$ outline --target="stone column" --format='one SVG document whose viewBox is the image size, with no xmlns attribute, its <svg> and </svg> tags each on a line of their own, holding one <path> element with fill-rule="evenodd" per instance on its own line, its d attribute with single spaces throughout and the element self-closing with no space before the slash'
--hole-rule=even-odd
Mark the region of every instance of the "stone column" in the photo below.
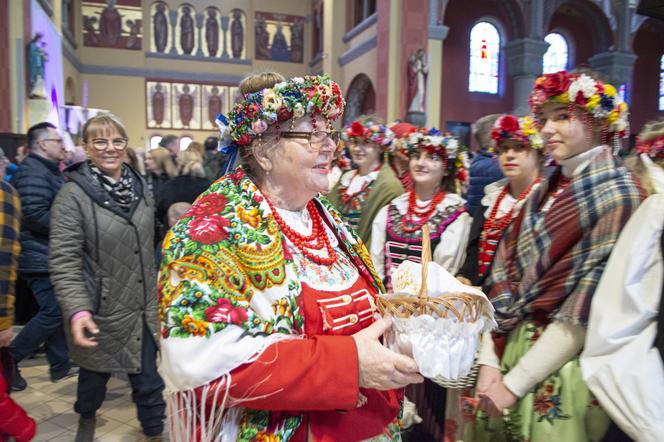
<svg viewBox="0 0 664 442">
<path fill-rule="evenodd" d="M 508 75 L 514 78 L 514 107 L 513 112 L 519 116 L 526 115 L 530 113 L 528 102 L 533 86 L 534 81 L 542 72 L 543 56 L 547 49 L 549 44 L 542 40 L 529 38 L 510 41 L 505 47 L 507 59 Z"/>
<path fill-rule="evenodd" d="M 204 56 L 203 48 L 204 40 L 203 31 L 204 17 L 203 13 L 196 13 L 196 22 L 198 34 L 198 47 L 195 55 L 200 57 Z"/>
<path fill-rule="evenodd" d="M 229 23 L 230 19 L 227 15 L 221 15 L 221 26 L 223 37 L 223 43 L 221 57 L 223 59 L 229 59 L 229 54 L 227 49 L 228 43 Z"/>
<path fill-rule="evenodd" d="M 172 55 L 177 55 L 178 53 L 177 48 L 178 42 L 176 30 L 177 28 L 177 22 L 178 14 L 177 10 L 169 10 L 169 15 L 171 22 L 172 29 L 171 40 L 172 44 L 171 48 L 169 52 Z"/>
<path fill-rule="evenodd" d="M 630 39 L 630 35 L 631 19 L 633 11 L 629 0 L 621 0 L 619 5 L 620 9 L 620 14 L 618 14 L 618 42 L 617 49 L 598 54 L 589 59 L 590 66 L 605 75 L 611 84 L 618 88 L 622 85 L 628 83 L 632 76 L 633 67 L 637 57 L 631 50 Z"/>
<path fill-rule="evenodd" d="M 426 115 L 426 127 L 437 127 L 441 126 L 441 108 L 442 102 L 440 94 L 440 87 L 442 83 L 443 49 L 443 44 L 449 32 L 449 27 L 439 23 L 440 9 L 440 0 L 429 0 L 428 50 L 429 72 L 427 80 Z"/>
</svg>

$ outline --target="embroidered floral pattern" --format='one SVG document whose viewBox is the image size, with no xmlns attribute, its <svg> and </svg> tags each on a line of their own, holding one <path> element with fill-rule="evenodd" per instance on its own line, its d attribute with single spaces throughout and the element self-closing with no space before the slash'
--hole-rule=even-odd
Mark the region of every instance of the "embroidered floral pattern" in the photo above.
<svg viewBox="0 0 664 442">
<path fill-rule="evenodd" d="M 556 390 L 553 384 L 545 382 L 536 393 L 533 405 L 539 422 L 546 420 L 552 424 L 557 419 L 569 419 L 570 416 L 562 413 L 560 395 L 556 393 Z"/>
</svg>

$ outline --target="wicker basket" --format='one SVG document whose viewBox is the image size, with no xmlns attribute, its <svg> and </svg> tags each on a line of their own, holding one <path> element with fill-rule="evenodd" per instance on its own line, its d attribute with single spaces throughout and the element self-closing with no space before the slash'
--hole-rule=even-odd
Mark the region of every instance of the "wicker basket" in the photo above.
<svg viewBox="0 0 664 442">
<path fill-rule="evenodd" d="M 414 316 L 425 315 L 436 316 L 440 318 L 446 318 L 451 315 L 461 322 L 467 317 L 470 322 L 476 322 L 482 315 L 483 299 L 464 293 L 452 293 L 442 297 L 428 297 L 427 280 L 429 264 L 431 260 L 431 249 L 429 228 L 426 224 L 423 228 L 422 243 L 422 273 L 421 286 L 417 297 L 406 294 L 391 294 L 379 296 L 377 300 L 377 307 L 381 315 L 399 318 L 409 318 Z M 442 387 L 460 389 L 474 387 L 479 368 L 476 361 L 467 375 L 456 379 L 449 379 L 441 377 L 432 378 L 432 380 Z"/>
</svg>

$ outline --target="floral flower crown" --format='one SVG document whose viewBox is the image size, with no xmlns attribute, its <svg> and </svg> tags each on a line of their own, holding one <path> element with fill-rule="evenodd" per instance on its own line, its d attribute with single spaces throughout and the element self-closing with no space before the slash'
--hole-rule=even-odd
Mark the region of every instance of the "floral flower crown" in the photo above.
<svg viewBox="0 0 664 442">
<path fill-rule="evenodd" d="M 407 135 L 400 144 L 402 153 L 409 157 L 412 156 L 422 149 L 426 150 L 429 154 L 437 154 L 446 159 L 457 158 L 460 152 L 458 139 L 450 133 L 443 133 L 434 128 L 429 129 L 422 128 Z"/>
<path fill-rule="evenodd" d="M 233 147 L 249 145 L 256 137 L 260 137 L 271 125 L 276 125 L 279 132 L 279 123 L 292 119 L 303 118 L 306 114 L 313 116 L 320 115 L 330 121 L 336 120 L 343 112 L 345 105 L 344 99 L 338 85 L 327 76 L 315 76 L 296 77 L 257 92 L 244 95 L 244 99 L 235 104 L 227 116 L 219 115 L 216 122 L 220 127 L 222 138 L 220 144 L 223 148 L 229 146 Z"/>
<path fill-rule="evenodd" d="M 645 154 L 652 158 L 664 158 L 664 135 L 660 135 L 647 141 L 643 141 L 638 138 L 637 137 L 636 150 L 638 154 Z"/>
<path fill-rule="evenodd" d="M 350 142 L 351 139 L 360 139 L 366 142 L 371 142 L 381 146 L 385 149 L 391 150 L 394 139 L 394 134 L 386 125 L 376 123 L 370 120 L 363 123 L 360 120 L 356 120 L 342 130 L 341 138 L 346 142 Z"/>
<path fill-rule="evenodd" d="M 536 115 L 544 104 L 550 102 L 572 105 L 578 105 L 594 118 L 608 121 L 607 131 L 619 137 L 623 137 L 627 135 L 629 127 L 628 120 L 628 107 L 612 85 L 595 79 L 586 74 L 570 74 L 564 71 L 546 74 L 537 78 L 529 102 L 532 112 Z"/>
<path fill-rule="evenodd" d="M 517 118 L 516 116 L 509 114 L 505 114 L 498 118 L 491 132 L 491 136 L 493 140 L 493 145 L 494 149 L 501 141 L 512 140 L 518 141 L 534 149 L 542 149 L 544 143 L 533 117 L 527 116 Z"/>
</svg>

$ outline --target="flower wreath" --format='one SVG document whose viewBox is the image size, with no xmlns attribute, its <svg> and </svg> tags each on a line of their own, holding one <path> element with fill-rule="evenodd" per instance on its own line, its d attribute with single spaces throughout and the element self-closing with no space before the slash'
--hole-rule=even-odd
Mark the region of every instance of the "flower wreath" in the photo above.
<svg viewBox="0 0 664 442">
<path fill-rule="evenodd" d="M 359 120 L 355 120 L 342 131 L 341 138 L 347 143 L 353 140 L 361 140 L 374 143 L 388 150 L 392 150 L 394 138 L 394 134 L 386 125 L 373 122 L 374 121 L 369 120 L 363 123 Z"/>
<path fill-rule="evenodd" d="M 518 141 L 534 149 L 542 149 L 544 144 L 543 140 L 537 128 L 537 124 L 531 116 L 517 117 L 510 114 L 505 114 L 497 119 L 491 132 L 491 136 L 493 140 L 494 149 L 501 141 L 512 140 Z"/>
<path fill-rule="evenodd" d="M 400 144 L 400 151 L 410 159 L 422 149 L 426 150 L 430 155 L 439 154 L 443 159 L 444 167 L 451 173 L 456 172 L 455 176 L 459 181 L 464 182 L 468 179 L 465 169 L 465 158 L 459 143 L 458 138 L 449 133 L 443 133 L 435 128 L 422 128 L 407 135 Z"/>
<path fill-rule="evenodd" d="M 321 115 L 329 122 L 336 120 L 343 112 L 345 105 L 344 99 L 338 85 L 327 76 L 315 76 L 296 77 L 257 92 L 244 95 L 244 99 L 235 104 L 227 116 L 217 115 L 217 122 L 220 127 L 222 139 L 220 143 L 222 149 L 248 145 L 267 130 L 270 125 L 275 125 L 279 133 L 279 123 L 292 119 L 291 127 L 295 120 L 310 114 L 315 128 L 314 115 Z"/>
<path fill-rule="evenodd" d="M 628 107 L 612 85 L 593 78 L 586 74 L 570 74 L 564 71 L 546 74 L 537 78 L 529 102 L 532 111 L 536 116 L 544 103 L 553 102 L 579 106 L 595 119 L 607 120 L 608 124 L 607 132 L 619 137 L 627 137 L 629 126 L 628 119 Z"/>
<path fill-rule="evenodd" d="M 636 150 L 638 154 L 645 154 L 652 158 L 664 158 L 664 135 L 661 135 L 646 141 L 643 141 L 638 138 L 637 137 Z"/>
</svg>

